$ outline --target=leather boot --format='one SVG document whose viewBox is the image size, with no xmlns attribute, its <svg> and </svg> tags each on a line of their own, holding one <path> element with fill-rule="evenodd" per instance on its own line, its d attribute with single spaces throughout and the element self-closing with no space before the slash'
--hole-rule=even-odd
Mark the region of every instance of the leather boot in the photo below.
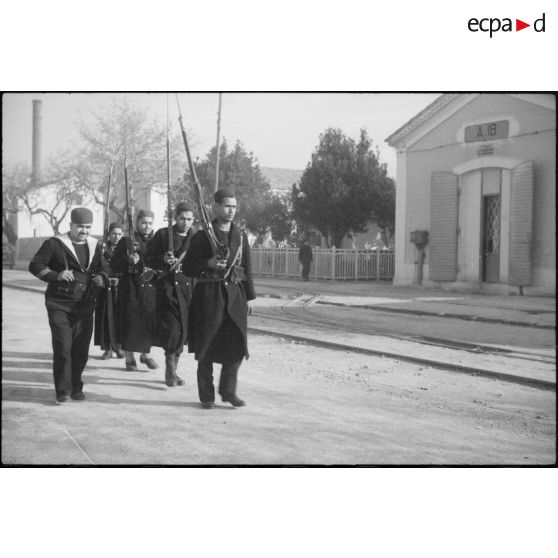
<svg viewBox="0 0 558 558">
<path fill-rule="evenodd" d="M 185 384 L 185 382 L 182 378 L 177 375 L 177 368 L 180 355 L 175 353 L 173 356 L 174 356 L 174 378 L 176 382 L 176 385 L 181 386 Z"/>
<path fill-rule="evenodd" d="M 174 354 L 165 354 L 165 382 L 168 387 L 174 387 L 178 385 L 178 384 L 175 378 L 176 372 L 176 363 Z"/>
</svg>

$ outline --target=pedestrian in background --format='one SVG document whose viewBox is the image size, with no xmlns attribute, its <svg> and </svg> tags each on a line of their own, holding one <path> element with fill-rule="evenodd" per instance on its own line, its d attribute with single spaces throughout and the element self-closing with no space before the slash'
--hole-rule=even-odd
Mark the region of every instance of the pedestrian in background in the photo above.
<svg viewBox="0 0 558 558">
<path fill-rule="evenodd" d="M 169 228 L 165 227 L 158 230 L 147 246 L 146 264 L 157 271 L 156 290 L 156 311 L 152 344 L 163 348 L 165 352 L 165 382 L 168 387 L 182 386 L 185 382 L 177 373 L 178 362 L 187 342 L 188 310 L 192 294 L 192 278 L 187 277 L 182 270 L 182 264 L 194 233 L 192 226 L 194 220 L 193 207 L 184 201 L 176 205 L 174 213 L 175 223 L 172 228 L 173 242 L 173 250 L 169 252 Z"/>
<path fill-rule="evenodd" d="M 82 374 L 88 359 L 88 354 L 93 328 L 93 313 L 95 305 L 94 288 L 102 286 L 102 277 L 93 274 L 96 264 L 94 257 L 97 241 L 89 236 L 93 220 L 93 213 L 88 208 L 77 208 L 71 211 L 70 229 L 68 233 L 49 238 L 41 246 L 30 262 L 29 271 L 38 278 L 48 283 L 45 295 L 45 302 L 51 331 L 53 352 L 53 373 L 57 404 L 67 401 L 69 395 L 75 401 L 84 400 Z"/>
<path fill-rule="evenodd" d="M 224 188 L 214 194 L 214 216 L 213 227 L 217 241 L 228 254 L 224 259 L 214 253 L 206 231 L 200 230 L 193 237 L 182 267 L 185 274 L 197 278 L 189 311 L 188 336 L 188 349 L 198 361 L 197 375 L 199 398 L 203 409 L 214 408 L 215 392 L 213 381 L 213 363 L 222 364 L 219 386 L 219 391 L 222 401 L 230 403 L 237 408 L 246 404 L 236 395 L 238 371 L 243 358 L 249 356 L 247 342 L 247 317 L 251 307 L 251 301 L 256 297 L 251 273 L 249 244 L 245 234 L 233 222 L 237 209 L 236 197 L 232 191 Z"/>
<path fill-rule="evenodd" d="M 312 249 L 310 245 L 310 241 L 308 239 L 304 239 L 301 246 L 299 250 L 299 260 L 302 266 L 301 275 L 303 281 L 309 281 L 309 276 L 310 268 L 313 257 Z"/>
<path fill-rule="evenodd" d="M 140 352 L 140 362 L 152 370 L 159 367 L 150 354 L 151 340 L 155 307 L 155 289 L 153 285 L 153 271 L 146 266 L 145 259 L 148 243 L 153 237 L 153 212 L 149 210 L 140 210 L 137 215 L 136 228 L 130 239 L 125 237 L 121 238 L 117 245 L 111 260 L 111 267 L 114 273 L 120 274 L 117 292 L 117 309 L 118 323 L 117 338 L 124 351 L 126 371 L 134 371 L 138 370 L 134 352 Z"/>
<path fill-rule="evenodd" d="M 125 358 L 117 339 L 116 299 L 118 280 L 118 275 L 112 269 L 110 264 L 117 244 L 122 237 L 123 231 L 122 225 L 116 221 L 109 225 L 108 237 L 106 242 L 99 242 L 97 249 L 99 253 L 96 258 L 97 264 L 96 272 L 103 278 L 103 288 L 98 290 L 95 312 L 94 344 L 100 347 L 104 352 L 101 358 L 105 360 L 111 358 L 114 351 L 117 358 Z"/>
</svg>

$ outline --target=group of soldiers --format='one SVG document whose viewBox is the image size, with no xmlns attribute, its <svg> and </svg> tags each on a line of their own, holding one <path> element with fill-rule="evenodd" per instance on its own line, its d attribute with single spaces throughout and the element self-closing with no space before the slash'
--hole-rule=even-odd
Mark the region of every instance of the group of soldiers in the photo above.
<svg viewBox="0 0 558 558">
<path fill-rule="evenodd" d="M 213 380 L 213 363 L 222 364 L 218 392 L 223 401 L 238 407 L 246 404 L 236 394 L 238 371 L 243 358 L 248 358 L 247 321 L 255 295 L 250 266 L 250 247 L 245 233 L 233 223 L 237 208 L 235 193 L 223 187 L 214 194 L 214 217 L 211 234 L 223 250 L 216 254 L 207 230 L 193 231 L 194 215 L 192 206 L 182 201 L 174 209 L 174 225 L 153 232 L 153 212 L 141 209 L 137 214 L 134 233 L 123 237 L 123 226 L 117 222 L 111 224 L 106 240 L 98 241 L 89 236 L 93 220 L 93 213 L 85 207 L 71 211 L 70 232 L 46 239 L 29 264 L 30 273 L 48 283 L 45 299 L 52 336 L 54 385 L 57 405 L 69 399 L 84 401 L 82 374 L 89 356 L 89 346 L 94 329 L 94 341 L 104 352 L 101 359 L 124 358 L 127 372 L 137 370 L 136 352 L 140 354 L 139 361 L 152 370 L 159 367 L 150 354 L 151 346 L 162 347 L 165 355 L 165 384 L 170 387 L 182 386 L 184 381 L 177 373 L 178 363 L 186 345 L 197 361 L 198 394 L 203 409 L 215 407 L 215 390 Z"/>
</svg>

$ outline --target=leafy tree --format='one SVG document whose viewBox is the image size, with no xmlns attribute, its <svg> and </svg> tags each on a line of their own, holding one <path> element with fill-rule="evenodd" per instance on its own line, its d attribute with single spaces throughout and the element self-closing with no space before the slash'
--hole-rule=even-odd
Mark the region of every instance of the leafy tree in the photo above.
<svg viewBox="0 0 558 558">
<path fill-rule="evenodd" d="M 340 246 L 344 237 L 350 233 L 366 232 L 368 220 L 374 219 L 382 229 L 393 229 L 395 188 L 393 180 L 387 176 L 386 164 L 380 163 L 378 150 L 372 151 L 372 143 L 365 130 L 361 130 L 358 143 L 344 135 L 340 129 L 328 128 L 320 137 L 320 142 L 303 174 L 299 188 L 294 185 L 292 194 L 293 212 L 296 219 L 304 225 L 314 227 L 321 232 L 329 246 Z"/>
<path fill-rule="evenodd" d="M 277 243 L 285 242 L 292 243 L 294 224 L 289 206 L 288 200 L 281 196 L 274 195 L 271 200 L 265 208 L 266 220 L 269 224 L 269 229 L 273 240 Z"/>
<path fill-rule="evenodd" d="M 245 219 L 247 228 L 261 236 L 265 234 L 269 226 L 265 210 L 266 206 L 271 202 L 271 188 L 269 183 L 262 173 L 253 153 L 247 153 L 242 143 L 238 140 L 233 149 L 229 150 L 225 139 L 220 146 L 219 177 L 219 187 L 228 187 L 234 190 L 238 201 L 237 222 Z M 210 202 L 214 191 L 216 158 L 216 149 L 214 146 L 203 161 L 197 163 L 196 171 L 204 192 L 204 199 L 206 203 Z"/>
</svg>

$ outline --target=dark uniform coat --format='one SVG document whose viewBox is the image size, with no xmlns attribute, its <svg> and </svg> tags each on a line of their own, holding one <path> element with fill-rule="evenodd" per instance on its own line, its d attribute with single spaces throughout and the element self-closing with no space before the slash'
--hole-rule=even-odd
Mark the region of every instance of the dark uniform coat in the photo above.
<svg viewBox="0 0 558 558">
<path fill-rule="evenodd" d="M 95 271 L 103 277 L 104 288 L 98 289 L 97 294 L 97 300 L 95 310 L 94 344 L 101 347 L 104 350 L 110 350 L 115 348 L 117 344 L 117 332 L 116 299 L 118 279 L 118 275 L 114 273 L 110 265 L 111 260 L 114 254 L 115 246 L 109 243 L 98 242 L 96 259 L 97 263 Z"/>
<path fill-rule="evenodd" d="M 235 362 L 249 356 L 247 342 L 247 302 L 256 298 L 252 279 L 250 259 L 250 248 L 246 235 L 233 223 L 228 233 L 220 231 L 214 222 L 215 233 L 222 244 L 228 245 L 229 251 L 227 269 L 233 264 L 242 242 L 242 256 L 240 264 L 241 268 L 235 268 L 226 279 L 216 271 L 207 267 L 207 261 L 213 257 L 212 249 L 205 231 L 198 231 L 193 237 L 183 265 L 184 274 L 199 278 L 194 289 L 189 311 L 188 342 L 189 352 L 194 353 L 197 360 L 208 360 L 219 363 Z"/>
<path fill-rule="evenodd" d="M 89 265 L 85 269 L 80 263 L 68 233 L 46 239 L 30 262 L 29 271 L 38 278 L 48 283 L 45 293 L 45 303 L 48 310 L 60 310 L 73 315 L 88 314 L 92 313 L 94 305 L 93 288 L 88 278 L 88 272 L 92 272 L 99 263 L 95 256 L 97 240 L 89 237 L 87 243 L 89 254 Z M 63 282 L 57 280 L 58 273 L 66 269 L 72 270 L 75 278 L 74 285 Z M 86 290 L 81 290 L 74 288 L 78 285 L 85 285 Z"/>
<path fill-rule="evenodd" d="M 149 243 L 146 256 L 146 264 L 158 272 L 158 277 L 155 282 L 156 294 L 156 311 L 152 344 L 163 348 L 173 353 L 180 353 L 187 342 L 188 310 L 192 294 L 192 279 L 182 273 L 182 262 L 175 271 L 169 271 L 169 266 L 162 260 L 168 251 L 168 228 L 162 228 L 156 232 L 153 238 Z M 173 252 L 176 258 L 180 258 L 189 248 L 194 231 L 191 227 L 185 236 L 179 236 L 175 224 L 173 230 Z"/>
<path fill-rule="evenodd" d="M 140 258 L 139 262 L 134 265 L 129 265 L 128 258 L 130 252 L 129 239 L 125 237 L 121 238 L 116 247 L 111 262 L 112 271 L 120 275 L 117 292 L 117 317 L 118 321 L 117 338 L 123 349 L 128 351 L 146 353 L 150 351 L 155 307 L 155 289 L 153 283 L 153 273 L 145 264 L 145 257 L 148 243 L 153 237 L 153 232 L 144 237 L 135 230 L 133 239 L 136 244 L 136 251 Z"/>
<path fill-rule="evenodd" d="M 312 249 L 309 245 L 304 244 L 300 247 L 299 252 L 299 261 L 304 264 L 306 263 L 308 264 L 313 260 L 313 256 Z"/>
</svg>

